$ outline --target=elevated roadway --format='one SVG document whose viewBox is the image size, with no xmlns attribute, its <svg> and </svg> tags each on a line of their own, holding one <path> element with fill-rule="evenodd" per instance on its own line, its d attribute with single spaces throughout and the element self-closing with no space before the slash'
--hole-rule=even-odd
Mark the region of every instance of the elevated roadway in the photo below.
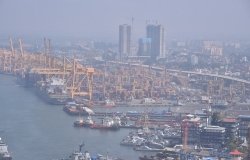
<svg viewBox="0 0 250 160">
<path fill-rule="evenodd" d="M 210 73 L 199 72 L 191 71 L 187 71 L 171 69 L 164 68 L 153 66 L 139 64 L 127 63 L 115 61 L 108 61 L 108 63 L 113 63 L 123 65 L 138 66 L 153 69 L 151 70 L 163 71 L 165 70 L 169 72 L 180 73 L 196 75 L 206 76 L 220 78 L 224 79 L 238 82 L 249 85 L 250 83 L 250 81 L 242 79 L 229 76 L 216 74 Z"/>
<path fill-rule="evenodd" d="M 246 84 L 250 84 L 250 81 L 249 81 L 242 79 L 229 76 L 216 74 L 208 73 L 199 72 L 189 71 L 174 70 L 172 69 L 166 69 L 167 71 L 172 72 L 184 73 L 189 74 L 198 75 L 207 76 L 219 78 L 225 79 L 238 82 Z"/>
</svg>

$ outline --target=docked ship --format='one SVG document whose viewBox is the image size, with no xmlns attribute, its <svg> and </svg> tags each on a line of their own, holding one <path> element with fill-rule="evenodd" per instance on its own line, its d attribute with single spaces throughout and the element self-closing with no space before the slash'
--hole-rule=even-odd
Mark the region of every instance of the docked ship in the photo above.
<svg viewBox="0 0 250 160">
<path fill-rule="evenodd" d="M 71 115 L 90 115 L 94 114 L 94 111 L 87 107 L 83 107 L 85 106 L 82 104 L 78 104 L 74 102 L 66 102 L 68 103 L 64 106 L 63 110 L 67 113 Z"/>
<path fill-rule="evenodd" d="M 68 158 L 64 158 L 60 160 L 94 160 L 92 159 L 99 160 L 122 160 L 119 158 L 115 158 L 108 156 L 109 155 L 104 156 L 100 154 L 98 154 L 95 156 L 91 156 L 91 154 L 87 151 L 83 152 L 82 149 L 84 145 L 85 144 L 81 144 L 79 147 L 79 151 L 76 151 L 71 154 Z"/>
<path fill-rule="evenodd" d="M 75 127 L 91 127 L 94 123 L 90 115 L 89 115 L 85 121 L 82 117 L 75 121 L 74 124 Z"/>
<path fill-rule="evenodd" d="M 114 101 L 109 99 L 105 99 L 104 101 L 95 102 L 97 103 L 93 105 L 95 106 L 98 107 L 105 107 L 109 108 L 117 106 L 116 105 Z"/>
<path fill-rule="evenodd" d="M 0 160 L 12 160 L 12 158 L 8 151 L 8 147 L 2 140 L 0 136 Z"/>
<path fill-rule="evenodd" d="M 96 124 L 96 123 L 91 126 L 92 129 L 103 129 L 112 130 L 116 130 L 120 129 L 121 123 L 120 118 L 118 117 L 114 117 L 114 118 L 106 116 L 106 117 L 103 118 L 101 124 Z"/>
<path fill-rule="evenodd" d="M 18 84 L 25 87 L 29 88 L 34 86 L 38 80 L 39 78 L 38 76 L 30 71 L 29 71 L 26 73 L 24 73 L 24 71 L 21 73 L 16 75 L 16 80 L 17 84 Z"/>
<path fill-rule="evenodd" d="M 36 84 L 38 95 L 42 98 L 47 102 L 51 104 L 60 105 L 66 104 L 67 102 L 71 100 L 71 98 L 67 91 L 66 84 L 65 80 L 64 80 L 60 78 L 53 77 L 51 78 L 46 79 L 46 81 L 41 81 L 37 82 L 37 86 Z"/>
</svg>

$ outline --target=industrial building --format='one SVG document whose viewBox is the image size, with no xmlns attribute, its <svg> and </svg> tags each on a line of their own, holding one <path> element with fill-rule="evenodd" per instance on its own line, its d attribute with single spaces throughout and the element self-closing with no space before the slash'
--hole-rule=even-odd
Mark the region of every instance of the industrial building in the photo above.
<svg viewBox="0 0 250 160">
<path fill-rule="evenodd" d="M 195 117 L 192 115 L 187 115 L 187 118 L 183 120 L 181 125 L 182 137 L 183 142 L 185 146 L 188 144 L 198 144 L 200 140 L 199 138 L 200 136 L 200 130 L 202 126 L 200 117 Z"/>
<path fill-rule="evenodd" d="M 226 138 L 229 139 L 235 137 L 239 136 L 238 135 L 239 129 L 239 124 L 236 118 L 225 118 L 223 119 L 218 122 L 218 126 L 224 127 L 226 130 Z"/>
<path fill-rule="evenodd" d="M 249 125 L 250 125 L 250 116 L 248 115 L 240 115 L 238 116 L 239 126 L 239 136 L 242 137 L 247 137 Z"/>
<path fill-rule="evenodd" d="M 225 143 L 226 129 L 224 127 L 216 126 L 208 126 L 204 127 L 201 131 L 200 136 L 200 141 L 202 145 L 208 147 L 212 147 L 217 148 L 223 146 Z"/>
</svg>

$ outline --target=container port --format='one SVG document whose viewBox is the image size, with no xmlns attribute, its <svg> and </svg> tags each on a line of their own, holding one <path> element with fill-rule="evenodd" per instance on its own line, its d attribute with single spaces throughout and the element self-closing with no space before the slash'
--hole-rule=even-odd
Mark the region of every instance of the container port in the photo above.
<svg viewBox="0 0 250 160">
<path fill-rule="evenodd" d="M 132 151 L 141 152 L 158 152 L 154 157 L 167 156 L 174 158 L 179 157 L 186 160 L 189 157 L 195 157 L 204 158 L 208 157 L 221 158 L 232 158 L 237 153 L 232 151 L 228 146 L 233 143 L 229 138 L 233 136 L 237 139 L 237 146 L 243 150 L 247 142 L 242 137 L 246 138 L 248 133 L 249 117 L 247 117 L 250 113 L 249 104 L 250 82 L 246 80 L 225 75 L 195 71 L 188 71 L 169 69 L 162 65 L 154 66 L 146 65 L 139 63 L 135 63 L 115 61 L 103 61 L 91 59 L 96 63 L 90 67 L 86 67 L 84 63 L 76 57 L 56 56 L 52 55 L 47 52 L 34 54 L 26 52 L 22 49 L 16 52 L 12 45 L 13 50 L 0 50 L 1 73 L 11 75 L 15 75 L 17 83 L 35 92 L 37 96 L 49 104 L 61 106 L 63 111 L 70 115 L 80 117 L 71 123 L 75 128 L 105 131 L 115 131 L 118 133 L 124 130 L 132 130 L 129 134 L 120 141 L 120 146 L 130 146 Z M 22 48 L 22 43 L 20 39 L 19 47 Z M 151 159 L 146 157 L 142 157 L 139 159 Z M 241 157 L 241 152 L 237 152 Z"/>
<path fill-rule="evenodd" d="M 88 1 L 84 0 L 0 0 L 0 148 L 0 160 L 141 160 L 250 160 L 250 10 L 250 0 L 187 0 L 92 0 Z"/>
</svg>

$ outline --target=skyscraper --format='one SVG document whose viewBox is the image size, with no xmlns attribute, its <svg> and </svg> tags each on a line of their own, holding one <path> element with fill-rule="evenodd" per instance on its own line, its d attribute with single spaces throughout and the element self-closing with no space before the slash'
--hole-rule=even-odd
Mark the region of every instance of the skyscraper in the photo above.
<svg viewBox="0 0 250 160">
<path fill-rule="evenodd" d="M 165 44 L 164 31 L 164 27 L 162 25 L 158 25 L 148 24 L 146 30 L 147 34 L 147 38 L 150 38 L 151 40 L 151 50 L 150 54 L 151 58 L 156 59 L 158 57 L 165 57 Z"/>
<path fill-rule="evenodd" d="M 129 56 L 131 51 L 131 26 L 126 24 L 124 24 L 119 26 L 119 57 L 121 61 L 124 57 L 125 57 Z"/>
</svg>

